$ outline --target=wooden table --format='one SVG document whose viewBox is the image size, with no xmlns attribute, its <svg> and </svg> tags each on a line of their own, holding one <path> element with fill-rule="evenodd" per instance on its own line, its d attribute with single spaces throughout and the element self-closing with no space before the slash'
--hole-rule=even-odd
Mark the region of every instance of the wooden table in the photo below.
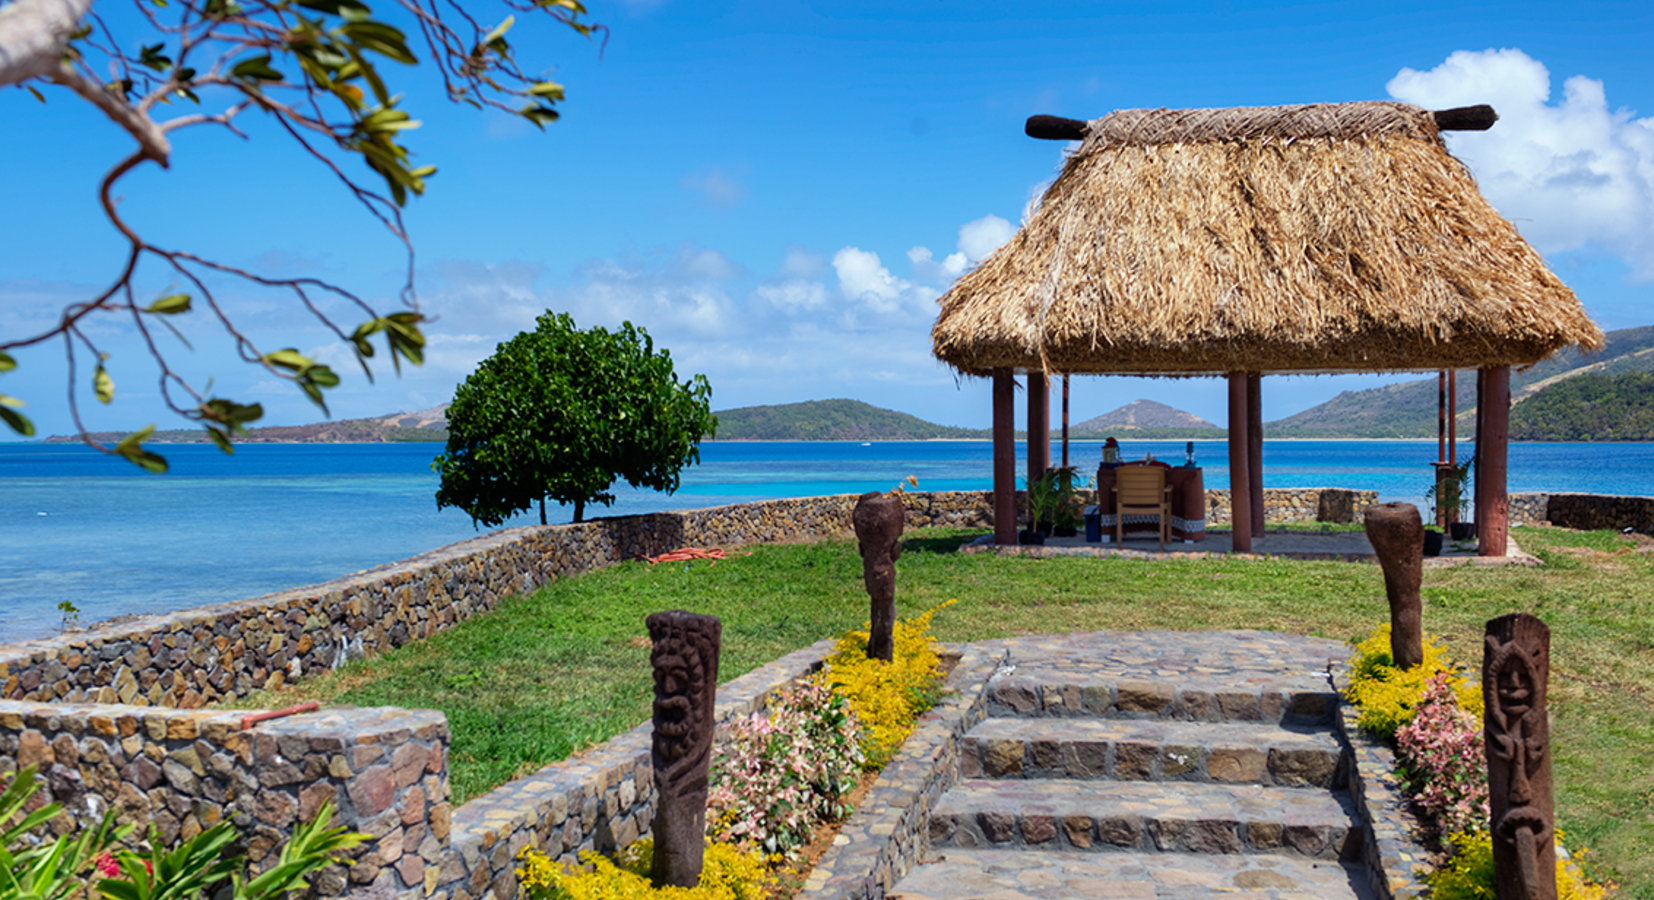
<svg viewBox="0 0 1654 900">
<path fill-rule="evenodd" d="M 1171 531 L 1173 539 L 1191 542 L 1204 540 L 1206 506 L 1203 481 L 1203 470 L 1199 468 L 1176 467 L 1167 470 L 1167 482 L 1171 487 Z M 1115 466 L 1099 466 L 1097 477 L 1097 494 L 1103 535 L 1113 535 L 1115 523 Z M 1128 535 L 1140 532 L 1153 533 L 1158 529 L 1153 517 L 1132 515 L 1125 523 L 1125 531 Z"/>
</svg>

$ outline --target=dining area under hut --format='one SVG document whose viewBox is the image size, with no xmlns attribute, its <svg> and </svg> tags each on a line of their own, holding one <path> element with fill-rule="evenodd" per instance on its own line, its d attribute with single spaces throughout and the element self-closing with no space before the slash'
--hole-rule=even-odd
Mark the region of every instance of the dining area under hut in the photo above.
<svg viewBox="0 0 1654 900">
<path fill-rule="evenodd" d="M 1474 369 L 1478 401 L 1474 511 L 1479 555 L 1505 556 L 1508 526 L 1506 474 L 1511 367 L 1531 366 L 1563 348 L 1599 349 L 1604 338 L 1574 294 L 1480 193 L 1468 168 L 1448 152 L 1442 131 L 1489 129 L 1498 117 L 1486 105 L 1434 112 L 1400 102 L 1379 101 L 1193 110 L 1120 110 L 1092 122 L 1035 115 L 1025 126 L 1030 137 L 1072 142 L 1060 174 L 1014 236 L 944 293 L 932 334 L 934 356 L 962 374 L 992 379 L 995 544 L 1016 544 L 1014 378 L 1027 376 L 1028 483 L 1048 469 L 1050 379 L 1082 374 L 1228 379 L 1228 451 L 1234 552 L 1248 552 L 1263 529 L 1261 377 L 1267 374 L 1390 373 Z"/>
</svg>

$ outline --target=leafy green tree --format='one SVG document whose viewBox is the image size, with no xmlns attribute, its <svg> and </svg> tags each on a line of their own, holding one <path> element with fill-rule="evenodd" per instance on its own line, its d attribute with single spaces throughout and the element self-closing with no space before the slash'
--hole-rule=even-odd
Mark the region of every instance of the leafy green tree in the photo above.
<svg viewBox="0 0 1654 900">
<path fill-rule="evenodd" d="M 599 328 L 580 331 L 570 315 L 544 313 L 535 328 L 502 343 L 457 390 L 448 412 L 450 436 L 444 453 L 432 464 L 442 477 L 436 496 L 438 506 L 463 508 L 475 522 L 495 526 L 538 503 L 542 525 L 546 523 L 545 500 L 574 505 L 574 522 L 582 522 L 587 502 L 614 503 L 609 488 L 616 480 L 671 493 L 678 488 L 682 466 L 699 461 L 699 440 L 714 433 L 718 420 L 710 412 L 710 386 L 703 374 L 679 384 L 667 349 L 656 352 L 649 334 L 626 321 L 616 333 Z"/>
<path fill-rule="evenodd" d="M 142 447 L 154 425 L 107 446 L 89 435 L 79 412 L 77 394 L 88 386 L 99 403 L 111 403 L 116 393 L 100 340 L 110 318 L 132 323 L 159 371 L 161 397 L 172 411 L 199 424 L 222 450 L 263 414 L 262 405 L 213 396 L 174 370 L 160 332 L 185 315 L 207 316 L 221 327 L 243 360 L 292 383 L 326 412 L 323 391 L 340 383 L 337 373 L 292 348 L 269 348 L 241 325 L 210 284 L 225 277 L 275 290 L 306 310 L 345 343 L 370 380 L 374 343 L 381 340 L 393 367 L 423 362 L 425 316 L 417 304 L 411 241 L 401 213 L 410 196 L 421 195 L 437 167 L 418 163 L 407 136 L 421 125 L 402 102 L 405 66 L 436 74 L 447 101 L 519 115 L 539 127 L 558 119 L 564 86 L 539 76 L 544 64 L 517 60 L 509 34 L 524 19 L 520 33 L 536 23 L 588 36 L 605 30 L 582 19 L 587 11 L 580 0 L 454 0 L 442 4 L 407 0 L 374 0 L 378 13 L 362 0 L 136 0 L 99 13 L 114 0 L 0 0 L 0 87 L 18 86 L 43 103 L 53 98 L 89 104 L 132 139 L 130 150 L 111 167 L 99 185 L 100 206 L 127 246 L 107 288 L 67 305 L 51 325 L 28 334 L 0 334 L 0 374 L 18 366 L 11 350 L 62 341 L 70 375 L 69 410 L 84 442 L 155 472 L 166 471 L 166 460 Z M 263 275 L 148 239 L 145 224 L 124 216 L 118 202 L 124 177 L 146 164 L 169 168 L 180 134 L 219 127 L 244 138 L 238 117 L 255 114 L 274 121 L 294 143 L 294 154 L 312 158 L 408 252 L 401 309 L 380 311 L 350 289 L 312 277 L 280 278 Z M 0 392 L 0 422 L 21 436 L 35 433 L 21 399 Z M 140 282 L 160 279 L 180 285 L 152 299 L 141 294 Z"/>
</svg>

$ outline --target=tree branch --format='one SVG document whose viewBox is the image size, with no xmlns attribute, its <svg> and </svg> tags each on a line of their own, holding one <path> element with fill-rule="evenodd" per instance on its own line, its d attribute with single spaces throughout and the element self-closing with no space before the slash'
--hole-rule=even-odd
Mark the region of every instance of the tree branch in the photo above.
<svg viewBox="0 0 1654 900">
<path fill-rule="evenodd" d="M 0 8 L 0 85 L 18 84 L 25 79 L 49 75 L 59 67 L 72 33 L 92 6 L 92 0 L 15 0 Z"/>
<path fill-rule="evenodd" d="M 170 144 L 163 130 L 150 118 L 100 85 L 95 84 L 66 62 L 44 76 L 54 83 L 68 88 L 97 107 L 132 136 L 140 145 L 144 157 L 155 161 L 164 168 L 169 168 Z"/>
</svg>

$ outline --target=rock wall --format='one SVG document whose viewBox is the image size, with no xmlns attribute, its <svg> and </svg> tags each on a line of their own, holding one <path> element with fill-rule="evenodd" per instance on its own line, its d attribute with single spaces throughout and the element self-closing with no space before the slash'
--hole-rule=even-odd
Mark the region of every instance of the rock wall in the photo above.
<svg viewBox="0 0 1654 900">
<path fill-rule="evenodd" d="M 349 867 L 329 867 L 315 882 L 323 897 L 372 890 L 372 896 L 472 900 L 492 891 L 496 900 L 515 900 L 517 852 L 530 845 L 571 862 L 584 850 L 612 852 L 651 832 L 655 797 L 650 760 L 650 724 L 644 724 L 572 760 L 561 761 L 453 809 L 449 802 L 449 730 L 442 712 L 425 710 L 336 708 L 260 722 L 246 722 L 247 713 L 149 707 L 0 701 L 0 768 L 38 766 L 49 792 L 67 811 L 52 824 L 58 834 L 90 827 L 113 805 L 120 823 L 136 823 L 141 834 L 153 825 L 167 842 L 190 837 L 226 818 L 234 818 L 254 869 L 267 866 L 296 823 L 311 818 L 324 801 L 336 804 L 338 822 L 374 838 L 355 850 Z M 717 718 L 720 723 L 764 709 L 773 690 L 817 667 L 832 645 L 827 640 L 781 658 L 719 687 Z"/>
<path fill-rule="evenodd" d="M 1646 534 L 1654 534 L 1654 497 L 1553 493 L 1524 493 L 1509 495 L 1509 516 L 1512 523 L 1536 524 L 1545 523 L 1561 527 L 1582 530 L 1610 529 L 1620 531 L 1630 530 Z"/>
<path fill-rule="evenodd" d="M 1514 493 L 1508 495 L 1508 523 L 1529 525 L 1544 524 L 1548 523 L 1547 512 L 1549 494 L 1541 493 Z"/>
<path fill-rule="evenodd" d="M 435 851 L 448 843 L 448 726 L 441 712 L 397 709 L 336 709 L 247 725 L 243 713 L 128 706 L 0 701 L 0 768 L 37 766 L 52 798 L 66 809 L 51 825 L 59 835 L 95 825 L 112 806 L 120 823 L 135 823 L 141 836 L 153 825 L 167 842 L 189 838 L 229 817 L 235 820 L 249 860 L 257 869 L 275 861 L 275 851 L 299 821 L 310 819 L 323 802 L 334 802 L 341 822 L 376 838 L 361 848 L 351 868 L 333 867 L 318 879 L 318 889 L 325 895 L 341 895 L 350 883 L 367 884 L 378 879 L 383 865 L 394 865 L 409 847 Z"/>
<path fill-rule="evenodd" d="M 1377 492 L 1327 488 L 1308 488 L 1303 489 L 1267 489 L 1263 492 L 1266 522 L 1280 521 L 1291 522 L 1316 521 L 1338 523 L 1360 523 L 1365 509 L 1377 503 Z M 1227 525 L 1232 522 L 1230 491 L 1226 489 L 1208 489 L 1206 526 Z"/>
</svg>

